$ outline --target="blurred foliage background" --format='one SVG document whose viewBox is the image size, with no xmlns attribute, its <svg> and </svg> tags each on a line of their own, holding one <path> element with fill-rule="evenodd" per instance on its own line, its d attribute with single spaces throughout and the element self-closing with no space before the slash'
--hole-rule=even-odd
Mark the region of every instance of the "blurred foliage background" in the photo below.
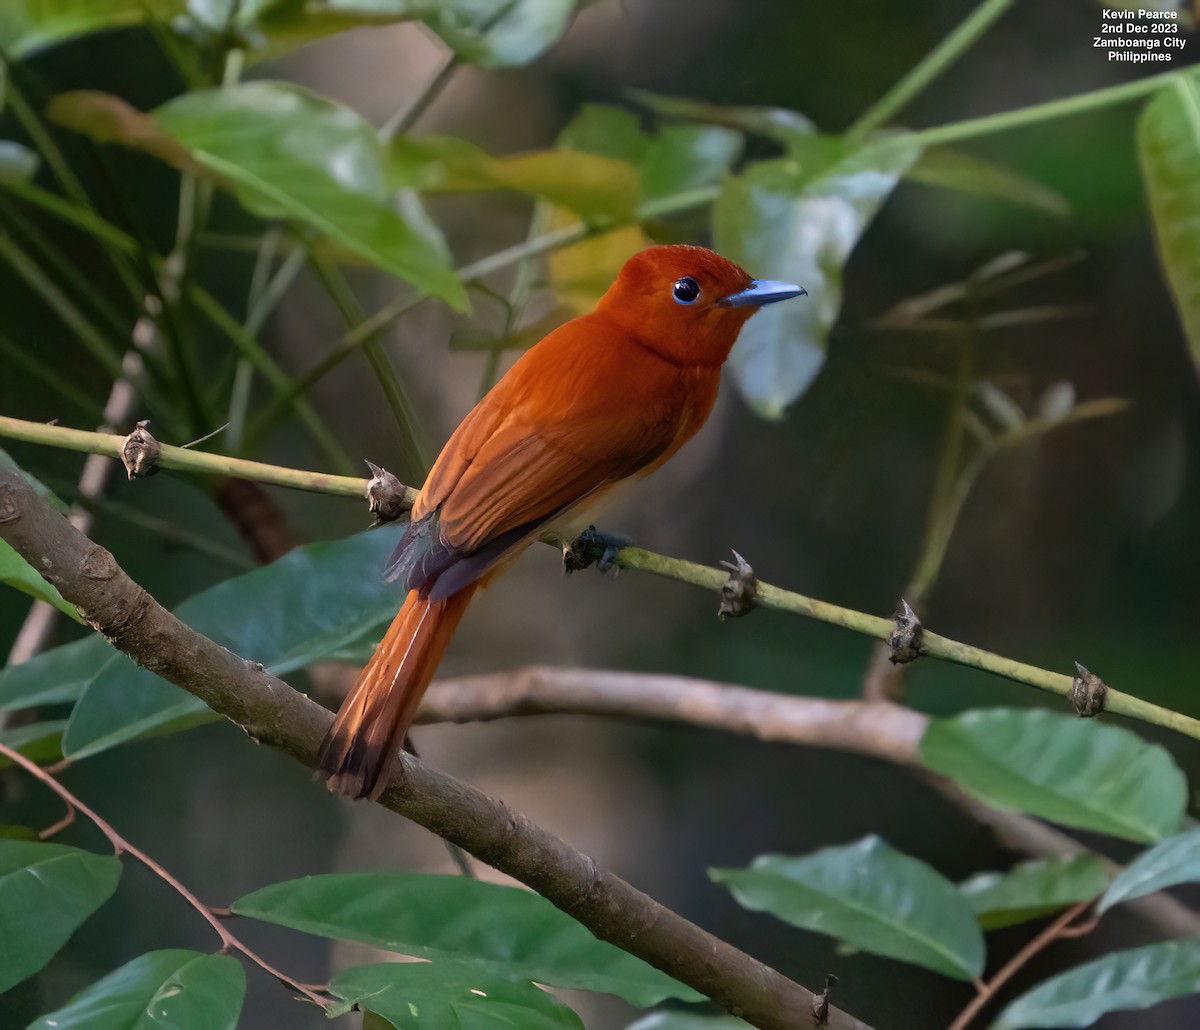
<svg viewBox="0 0 1200 1030">
<path fill-rule="evenodd" d="M 1078 399 L 1127 398 L 1124 411 L 1060 429 L 991 462 L 966 503 L 924 612 L 938 632 L 1064 672 L 1078 659 L 1124 689 L 1194 716 L 1200 594 L 1200 399 L 1194 367 L 1158 262 L 1134 142 L 1137 102 L 987 136 L 959 147 L 1039 183 L 1062 199 L 1061 210 L 901 181 L 845 266 L 844 308 L 813 386 L 776 421 L 758 417 L 728 382 L 709 425 L 678 459 L 644 485 L 604 526 L 652 549 L 713 564 L 736 546 L 769 581 L 866 611 L 888 613 L 911 576 L 934 482 L 959 338 L 879 324 L 898 303 L 966 277 L 1011 250 L 1063 268 L 1005 291 L 991 309 L 1052 305 L 1060 316 L 987 331 L 976 343 L 978 370 L 1028 410 L 1056 383 L 1071 382 Z M 688 730 L 552 718 L 420 731 L 422 754 L 508 802 L 666 904 L 810 985 L 832 971 L 842 979 L 838 1001 L 865 1021 L 896 1027 L 945 1025 L 971 989 L 870 956 L 837 954 L 833 943 L 743 911 L 706 879 L 709 866 L 743 865 L 761 851 L 800 853 L 874 832 L 955 879 L 1012 861 L 988 835 L 921 782 L 880 763 Z M 524 68 L 453 67 L 413 132 L 464 137 L 496 156 L 549 147 L 586 104 L 615 104 L 646 117 L 630 92 L 801 112 L 827 133 L 841 132 L 972 10 L 959 0 L 841 5 L 785 0 L 602 2 L 586 5 L 556 46 Z M 335 802 L 289 763 L 220 724 L 107 752 L 64 774 L 69 786 L 106 801 L 104 815 L 206 900 L 217 905 L 265 883 L 321 870 L 453 868 L 437 839 L 370 806 Z M 442 673 L 502 670 L 533 662 L 680 672 L 788 692 L 846 698 L 860 695 L 871 643 L 829 627 L 770 612 L 718 625 L 711 596 L 647 576 L 561 578 L 553 551 L 538 547 L 471 609 Z M 1137 79 L 1148 67 L 1108 63 L 1091 47 L 1100 5 L 1020 3 L 900 115 L 918 129 Z M 147 482 L 112 481 L 92 531 L 138 581 L 169 606 L 253 563 L 251 552 L 200 481 L 167 473 Z M 380 126 L 422 92 L 447 59 L 446 45 L 419 23 L 358 28 L 247 69 L 247 77 L 288 79 L 337 99 Z M 122 961 L 153 947 L 209 947 L 208 931 L 142 870 L 130 869 L 119 891 L 44 973 L 0 999 L 0 1024 L 20 1026 Z M 9 262 L 0 262 L 0 331 L 24 354 L 71 384 L 90 408 L 72 407 L 8 356 L 0 383 L 0 412 L 92 428 L 111 382 Z M 461 317 L 428 303 L 386 329 L 383 343 L 408 396 L 424 456 L 434 454 L 490 375 L 488 352 L 446 346 Z M 89 35 L 24 58 L 17 81 L 36 107 L 67 89 L 104 90 L 145 111 L 178 94 L 181 78 L 153 32 L 135 28 Z M 175 232 L 179 176 L 156 159 L 54 129 L 70 165 L 106 217 L 166 254 Z M 411 475 L 414 468 L 367 361 L 357 353 L 317 384 L 311 402 L 344 451 Z M 459 266 L 521 241 L 529 228 L 531 200 L 513 193 L 435 195 L 429 205 Z M 304 270 L 262 331 L 262 343 L 286 370 L 309 368 L 346 328 L 312 270 Z M 255 255 L 226 245 L 255 223 L 220 192 L 192 256 L 192 277 L 231 307 L 242 303 Z M 912 670 L 905 699 L 935 714 L 979 704 L 1035 704 L 1026 689 L 962 669 L 930 664 Z M 104 252 L 62 224 L 0 196 L 0 224 L 17 239 L 30 219 L 106 297 L 123 290 Z M 356 502 L 269 490 L 299 541 L 342 537 L 366 524 Z M 247 926 L 281 967 L 317 982 L 352 949 Z M 320 1025 L 264 977 L 250 978 L 246 1027 Z M 13 457 L 69 499 L 81 456 L 12 444 Z M 284 465 L 329 467 L 302 428 L 290 421 L 264 441 L 258 456 Z M 56 807 L 24 778 L 4 777 L 8 822 L 52 823 Z M 1146 928 L 1119 913 L 1097 938 L 1061 945 L 1046 962 L 1073 965 L 1111 940 L 1138 944 Z M 397 282 L 363 267 L 349 271 L 355 302 L 372 312 L 397 294 Z M 1183 1028 L 1200 1013 L 1193 999 L 1105 1025 Z M 619 1001 L 588 996 L 578 1008 L 590 1028 L 625 1027 L 633 1013 Z M 690 212 L 651 227 L 656 237 L 709 243 L 706 217 Z M 11 645 L 29 607 L 23 594 L 0 590 L 0 648 Z M 476 293 L 470 325 L 485 333 L 504 333 L 504 309 Z M 155 421 L 158 438 L 180 444 L 199 432 Z M 28 141 L 8 106 L 0 137 Z M 1197 754 L 1162 736 L 1193 777 Z M 71 842 L 98 846 L 91 830 L 79 826 Z M 55 643 L 83 631 L 61 619 Z M 554 309 L 542 296 L 527 322 Z M 511 269 L 488 281 L 507 291 Z M 1195 56 L 1195 37 L 1172 67 Z M 751 157 L 772 151 L 752 137 Z"/>
</svg>

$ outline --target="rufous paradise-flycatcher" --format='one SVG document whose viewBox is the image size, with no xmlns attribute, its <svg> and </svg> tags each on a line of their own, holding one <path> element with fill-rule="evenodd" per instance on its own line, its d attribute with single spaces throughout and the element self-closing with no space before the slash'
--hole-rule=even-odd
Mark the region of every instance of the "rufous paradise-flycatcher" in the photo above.
<svg viewBox="0 0 1200 1030">
<path fill-rule="evenodd" d="M 408 591 L 403 606 L 347 696 L 320 750 L 320 768 L 330 788 L 355 798 L 380 795 L 440 659 L 473 594 L 547 528 L 566 536 L 583 526 L 604 495 L 621 481 L 644 476 L 665 462 L 704 424 L 717 396 L 721 368 L 746 320 L 761 306 L 805 293 L 798 285 L 753 279 L 734 263 L 705 248 L 677 245 L 652 247 L 631 257 L 592 313 L 562 324 L 525 353 L 464 419 L 442 450 L 412 508 L 411 520 L 385 570 L 385 579 L 401 582 Z"/>
</svg>

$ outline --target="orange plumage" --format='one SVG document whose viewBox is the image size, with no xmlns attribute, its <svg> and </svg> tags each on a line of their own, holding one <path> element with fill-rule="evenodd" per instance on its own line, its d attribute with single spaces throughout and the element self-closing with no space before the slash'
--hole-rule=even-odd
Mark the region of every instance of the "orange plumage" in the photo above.
<svg viewBox="0 0 1200 1030">
<path fill-rule="evenodd" d="M 541 530 L 574 523 L 620 481 L 649 473 L 676 452 L 704 423 L 716 398 L 721 368 L 745 320 L 761 305 L 804 292 L 789 284 L 756 282 L 738 266 L 708 250 L 684 245 L 649 248 L 631 258 L 593 312 L 562 325 L 525 353 L 461 423 L 441 453 L 413 507 L 411 521 L 384 574 L 409 590 L 402 608 L 347 697 L 321 749 L 320 767 L 330 787 L 352 797 L 378 797 L 443 653 L 472 595 L 487 579 L 532 542 Z"/>
</svg>

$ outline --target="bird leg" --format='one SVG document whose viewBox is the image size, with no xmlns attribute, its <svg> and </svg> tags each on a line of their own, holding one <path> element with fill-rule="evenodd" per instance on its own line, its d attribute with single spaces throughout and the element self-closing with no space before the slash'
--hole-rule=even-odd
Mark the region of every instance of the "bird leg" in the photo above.
<svg viewBox="0 0 1200 1030">
<path fill-rule="evenodd" d="M 593 563 L 603 573 L 611 572 L 615 575 L 619 570 L 617 559 L 619 552 L 631 542 L 627 539 L 598 531 L 594 526 L 590 526 L 571 541 L 563 543 L 563 567 L 567 574 L 590 567 Z"/>
</svg>

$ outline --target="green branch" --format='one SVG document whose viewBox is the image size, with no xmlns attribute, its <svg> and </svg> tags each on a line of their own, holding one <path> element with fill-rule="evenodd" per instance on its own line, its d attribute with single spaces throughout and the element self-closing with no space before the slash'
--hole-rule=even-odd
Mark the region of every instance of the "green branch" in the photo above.
<svg viewBox="0 0 1200 1030">
<path fill-rule="evenodd" d="M 852 140 L 859 140 L 888 121 L 943 72 L 980 38 L 993 23 L 1012 6 L 1014 0 L 985 0 L 935 48 L 847 129 L 846 136 Z"/>
<path fill-rule="evenodd" d="M 163 468 L 244 478 L 267 484 L 341 496 L 361 498 L 365 496 L 366 481 L 358 478 L 310 472 L 162 444 L 158 464 Z M 76 430 L 0 416 L 0 437 L 86 453 L 99 454 L 120 459 L 124 438 L 114 435 Z M 416 497 L 416 491 L 408 490 L 409 503 Z"/>
<path fill-rule="evenodd" d="M 368 483 L 364 480 L 318 474 L 163 445 L 161 461 L 162 467 L 229 475 L 316 492 L 363 498 Z M 1073 677 L 1000 656 L 925 630 L 921 639 L 923 655 L 980 670 L 1065 697 L 1072 689 Z M 759 582 L 754 601 L 760 607 L 796 614 L 886 641 L 895 623 L 890 619 L 872 615 Z M 720 593 L 730 574 L 720 569 L 627 546 L 616 555 L 616 565 L 669 578 Z M 81 451 L 119 456 L 123 438 L 28 422 L 0 416 L 0 436 Z M 1108 688 L 1104 710 L 1176 731 L 1183 735 L 1200 740 L 1200 721 L 1123 692 Z M 560 539 L 546 533 L 542 541 L 557 545 Z M 417 492 L 410 488 L 405 493 L 410 505 Z"/>
</svg>

